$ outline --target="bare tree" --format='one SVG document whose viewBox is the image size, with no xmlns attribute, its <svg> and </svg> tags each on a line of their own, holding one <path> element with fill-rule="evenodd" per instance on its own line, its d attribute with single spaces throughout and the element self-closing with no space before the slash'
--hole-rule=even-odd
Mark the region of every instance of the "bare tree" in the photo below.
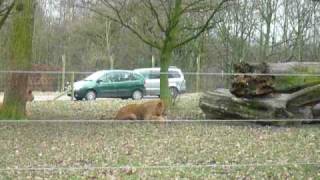
<svg viewBox="0 0 320 180">
<path fill-rule="evenodd" d="M 297 0 L 293 0 L 291 5 L 292 9 L 294 9 L 295 10 L 291 11 L 290 16 L 291 17 L 289 21 L 291 26 L 293 30 L 293 34 L 295 37 L 294 47 L 296 54 L 297 52 L 296 56 L 299 61 L 302 61 L 305 41 L 305 37 L 307 29 L 311 28 L 310 23 L 312 19 L 312 8 L 311 8 L 313 4 L 310 2 L 306 2 Z"/>
<path fill-rule="evenodd" d="M 273 20 L 275 17 L 276 12 L 277 10 L 278 0 L 259 0 L 259 6 L 258 6 L 262 22 L 261 25 L 260 34 L 261 32 L 261 37 L 260 41 L 263 42 L 261 45 L 262 50 L 261 55 L 262 60 L 266 60 L 270 53 L 270 45 L 271 35 L 271 31 Z M 263 29 L 265 28 L 266 30 L 264 31 Z"/>
<path fill-rule="evenodd" d="M 172 61 L 172 54 L 175 49 L 180 47 L 199 37 L 204 32 L 208 29 L 212 28 L 215 23 L 213 23 L 217 14 L 229 0 L 190 0 L 186 1 L 180 0 L 100 0 L 97 5 L 90 4 L 89 8 L 93 11 L 115 22 L 120 24 L 131 31 L 133 33 L 143 42 L 160 51 L 161 76 L 160 77 L 160 93 L 161 97 L 168 105 L 171 100 L 170 91 L 168 85 L 168 69 Z M 195 14 L 203 16 L 203 20 L 190 23 L 186 26 L 186 20 Z"/>
</svg>

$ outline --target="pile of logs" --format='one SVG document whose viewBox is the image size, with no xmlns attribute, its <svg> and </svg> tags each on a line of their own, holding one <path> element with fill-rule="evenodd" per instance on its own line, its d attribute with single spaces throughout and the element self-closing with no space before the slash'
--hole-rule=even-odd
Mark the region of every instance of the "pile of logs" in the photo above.
<svg viewBox="0 0 320 180">
<path fill-rule="evenodd" d="M 264 63 L 256 65 L 250 65 L 246 63 L 241 63 L 236 65 L 235 66 L 235 73 L 238 74 L 233 77 L 230 92 L 236 96 L 239 97 L 251 98 L 256 97 L 260 97 L 268 95 L 274 93 L 275 89 L 273 88 L 275 76 L 266 74 L 269 72 L 267 64 Z M 253 75 L 247 75 L 249 74 L 255 74 Z"/>
<path fill-rule="evenodd" d="M 320 101 L 320 63 L 304 62 L 306 63 L 291 62 L 289 63 L 268 63 L 254 64 L 242 63 L 235 66 L 234 70 L 236 74 L 232 79 L 231 84 L 231 89 L 219 89 L 204 93 L 200 99 L 200 107 L 203 111 L 208 119 L 265 119 L 271 120 L 274 119 L 311 119 L 315 118 L 319 111 L 315 107 Z"/>
</svg>

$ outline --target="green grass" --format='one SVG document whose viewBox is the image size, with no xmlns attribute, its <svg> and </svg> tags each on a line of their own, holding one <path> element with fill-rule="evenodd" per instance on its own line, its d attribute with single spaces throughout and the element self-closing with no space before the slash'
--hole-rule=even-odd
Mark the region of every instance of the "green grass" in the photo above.
<svg viewBox="0 0 320 180">
<path fill-rule="evenodd" d="M 0 171 L 0 179 L 39 179 L 43 178 L 54 179 L 185 179 L 306 179 L 316 179 L 320 176 L 319 165 L 300 165 L 290 164 L 296 162 L 307 162 L 316 163 L 320 162 L 320 124 L 285 127 L 277 127 L 261 126 L 251 123 L 234 125 L 219 123 L 179 122 L 162 125 L 149 123 L 70 123 L 36 122 L 30 123 L 22 122 L 10 123 L 0 122 L 0 169 L 15 168 L 26 168 L 57 167 L 63 169 L 31 171 Z M 59 117 L 74 119 L 80 117 L 84 119 L 91 117 L 87 114 L 96 115 L 92 111 L 96 112 L 107 117 L 99 107 L 107 110 L 111 101 L 88 103 L 55 102 L 55 106 L 44 102 L 36 102 L 29 105 L 28 109 L 32 113 L 30 117 L 39 118 L 43 115 L 45 119 L 53 118 L 61 112 Z M 178 116 L 183 107 L 190 111 L 198 112 L 196 97 L 190 97 L 179 101 L 176 109 L 171 111 L 169 116 Z M 131 166 L 136 168 L 114 169 L 68 169 L 66 168 L 97 167 L 130 167 Z M 275 165 L 263 166 L 222 167 L 218 165 L 231 164 L 237 165 L 246 164 L 267 164 Z M 188 165 L 215 165 L 216 167 L 189 168 Z M 113 107 L 118 108 L 127 101 L 118 101 L 113 103 Z M 172 168 L 138 168 L 142 166 L 152 167 L 167 166 L 172 166 Z M 185 117 L 200 116 L 201 114 L 191 113 Z M 81 115 L 70 114 L 73 110 L 77 110 Z M 289 163 L 290 165 L 278 166 L 279 163 Z M 51 107 L 55 107 L 49 115 Z M 186 108 L 185 102 L 190 102 Z M 84 105 L 89 103 L 89 107 Z"/>
</svg>

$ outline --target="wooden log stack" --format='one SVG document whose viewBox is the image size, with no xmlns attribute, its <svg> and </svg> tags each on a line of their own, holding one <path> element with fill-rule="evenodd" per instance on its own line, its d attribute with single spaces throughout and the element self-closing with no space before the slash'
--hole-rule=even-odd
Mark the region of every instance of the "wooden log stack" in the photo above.
<svg viewBox="0 0 320 180">
<path fill-rule="evenodd" d="M 234 69 L 236 74 L 232 80 L 230 89 L 219 89 L 204 93 L 200 99 L 200 107 L 203 111 L 208 119 L 266 119 L 270 120 L 275 119 L 311 119 L 316 118 L 316 114 L 319 114 L 315 107 L 319 107 L 320 99 L 320 63 L 307 62 L 303 63 L 293 62 L 288 63 L 271 63 L 251 64 L 245 63 L 237 64 Z"/>
</svg>

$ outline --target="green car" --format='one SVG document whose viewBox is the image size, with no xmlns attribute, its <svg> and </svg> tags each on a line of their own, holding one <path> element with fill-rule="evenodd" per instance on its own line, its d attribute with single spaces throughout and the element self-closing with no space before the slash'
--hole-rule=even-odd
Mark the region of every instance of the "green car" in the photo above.
<svg viewBox="0 0 320 180">
<path fill-rule="evenodd" d="M 122 99 L 131 98 L 136 100 L 138 99 L 142 99 L 145 92 L 145 88 L 144 83 L 145 81 L 143 76 L 137 73 L 132 71 L 122 70 L 101 70 L 103 71 L 98 71 L 94 73 L 82 80 L 74 83 L 74 96 L 76 100 L 80 100 L 84 99 L 89 100 L 94 100 L 97 98 L 124 98 Z M 71 92 L 67 94 L 71 97 Z"/>
</svg>

